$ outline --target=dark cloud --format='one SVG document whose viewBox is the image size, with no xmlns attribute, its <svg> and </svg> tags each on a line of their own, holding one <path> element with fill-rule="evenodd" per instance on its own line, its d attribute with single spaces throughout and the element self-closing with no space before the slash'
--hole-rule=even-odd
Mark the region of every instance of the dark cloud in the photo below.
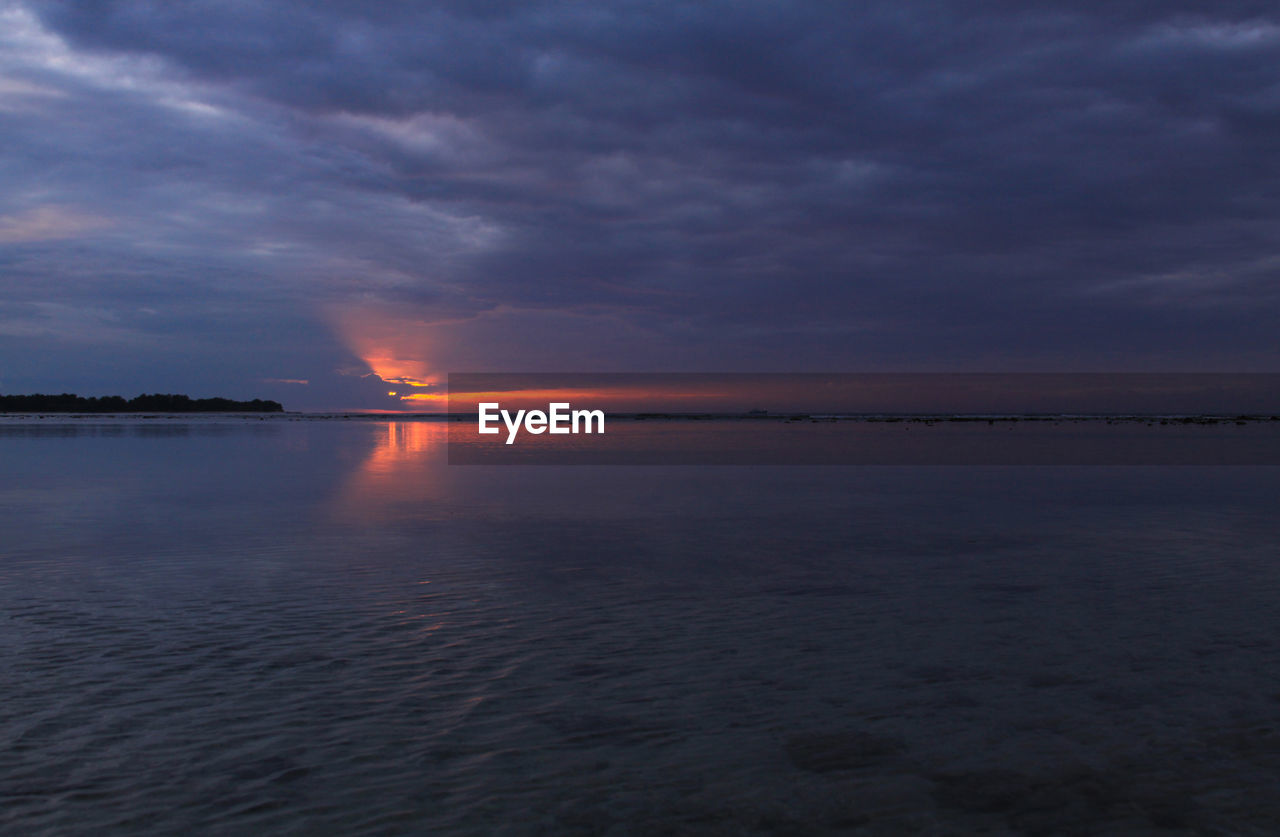
<svg viewBox="0 0 1280 837">
<path fill-rule="evenodd" d="M 1280 16 L 1266 3 L 734 3 L 573 2 L 309 3 L 28 2 L 5 7 L 8 35 L 0 37 L 0 134 L 5 140 L 0 207 L 1 335 L 70 347 L 72 322 L 108 353 L 148 339 L 185 358 L 192 375 L 310 380 L 316 407 L 373 357 L 418 358 L 426 371 L 467 368 L 811 368 L 1276 369 L 1280 189 Z M 257 336 L 234 364 L 209 349 L 224 334 Z M 6 349 L 0 381 L 11 387 L 16 362 Z M 393 363 L 385 377 L 413 376 Z"/>
</svg>

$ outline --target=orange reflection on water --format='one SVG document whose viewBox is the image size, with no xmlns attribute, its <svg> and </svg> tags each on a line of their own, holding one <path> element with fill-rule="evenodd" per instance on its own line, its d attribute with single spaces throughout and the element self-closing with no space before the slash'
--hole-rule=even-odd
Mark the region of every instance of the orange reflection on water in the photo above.
<svg viewBox="0 0 1280 837">
<path fill-rule="evenodd" d="M 373 424 L 374 444 L 366 457 L 345 483 L 336 498 L 336 513 L 340 519 L 353 522 L 377 521 L 429 513 L 437 504 L 443 490 L 440 482 L 446 462 L 447 423 L 433 421 L 389 421 Z"/>
</svg>

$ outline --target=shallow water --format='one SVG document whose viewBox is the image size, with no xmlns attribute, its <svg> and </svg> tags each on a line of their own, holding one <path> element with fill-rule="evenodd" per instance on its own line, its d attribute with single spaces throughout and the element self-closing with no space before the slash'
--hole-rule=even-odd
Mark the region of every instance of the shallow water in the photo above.
<svg viewBox="0 0 1280 837">
<path fill-rule="evenodd" d="M 519 467 L 446 465 L 443 425 L 431 422 L 230 420 L 42 420 L 0 424 L 0 675 L 0 831 L 25 834 L 174 833 L 691 834 L 1276 833 L 1280 822 L 1280 528 L 1280 467 Z"/>
</svg>

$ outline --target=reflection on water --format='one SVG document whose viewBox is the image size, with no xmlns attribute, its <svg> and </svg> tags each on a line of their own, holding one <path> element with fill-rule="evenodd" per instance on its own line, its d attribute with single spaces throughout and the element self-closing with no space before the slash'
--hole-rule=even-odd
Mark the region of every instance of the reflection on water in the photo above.
<svg viewBox="0 0 1280 837">
<path fill-rule="evenodd" d="M 218 433 L 8 433 L 0 428 L 0 601 L 4 698 L 0 703 L 0 831 L 13 834 L 142 832 L 594 835 L 601 834 L 1274 833 L 1280 820 L 1280 739 L 1275 732 L 1280 523 L 1275 515 L 1280 469 L 1236 467 L 811 467 L 448 467 L 443 458 L 443 424 L 375 421 L 275 421 L 267 434 L 230 421 Z"/>
<path fill-rule="evenodd" d="M 439 503 L 442 489 L 441 466 L 445 460 L 448 427 L 441 421 L 389 420 L 373 423 L 369 430 L 372 445 L 364 459 L 344 482 L 336 497 L 336 512 L 339 518 L 348 521 L 372 521 L 407 515 L 421 514 L 425 508 Z"/>
<path fill-rule="evenodd" d="M 382 421 L 377 427 L 374 447 L 361 468 L 362 473 L 390 477 L 397 472 L 402 473 L 409 467 L 421 468 L 434 460 L 439 461 L 446 438 L 446 427 L 441 421 Z"/>
<path fill-rule="evenodd" d="M 254 434 L 273 434 L 280 431 L 280 423 L 273 421 L 246 421 L 242 419 L 193 421 L 175 417 L 157 417 L 153 420 L 140 419 L 130 420 L 83 418 L 69 419 L 4 416 L 0 421 L 0 438 L 61 438 L 84 437 L 157 437 L 216 436 Z"/>
</svg>

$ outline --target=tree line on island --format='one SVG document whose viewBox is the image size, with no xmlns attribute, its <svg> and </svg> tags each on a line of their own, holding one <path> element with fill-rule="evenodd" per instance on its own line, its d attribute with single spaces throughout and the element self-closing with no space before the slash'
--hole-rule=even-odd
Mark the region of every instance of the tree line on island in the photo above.
<svg viewBox="0 0 1280 837">
<path fill-rule="evenodd" d="M 258 399 L 239 401 L 219 397 L 194 399 L 184 394 L 143 394 L 128 400 L 121 396 L 83 397 L 70 393 L 55 394 L 0 395 L 0 412 L 38 412 L 45 413 L 64 412 L 87 413 L 151 412 L 174 413 L 201 412 L 283 412 L 283 406 L 277 401 Z"/>
</svg>

